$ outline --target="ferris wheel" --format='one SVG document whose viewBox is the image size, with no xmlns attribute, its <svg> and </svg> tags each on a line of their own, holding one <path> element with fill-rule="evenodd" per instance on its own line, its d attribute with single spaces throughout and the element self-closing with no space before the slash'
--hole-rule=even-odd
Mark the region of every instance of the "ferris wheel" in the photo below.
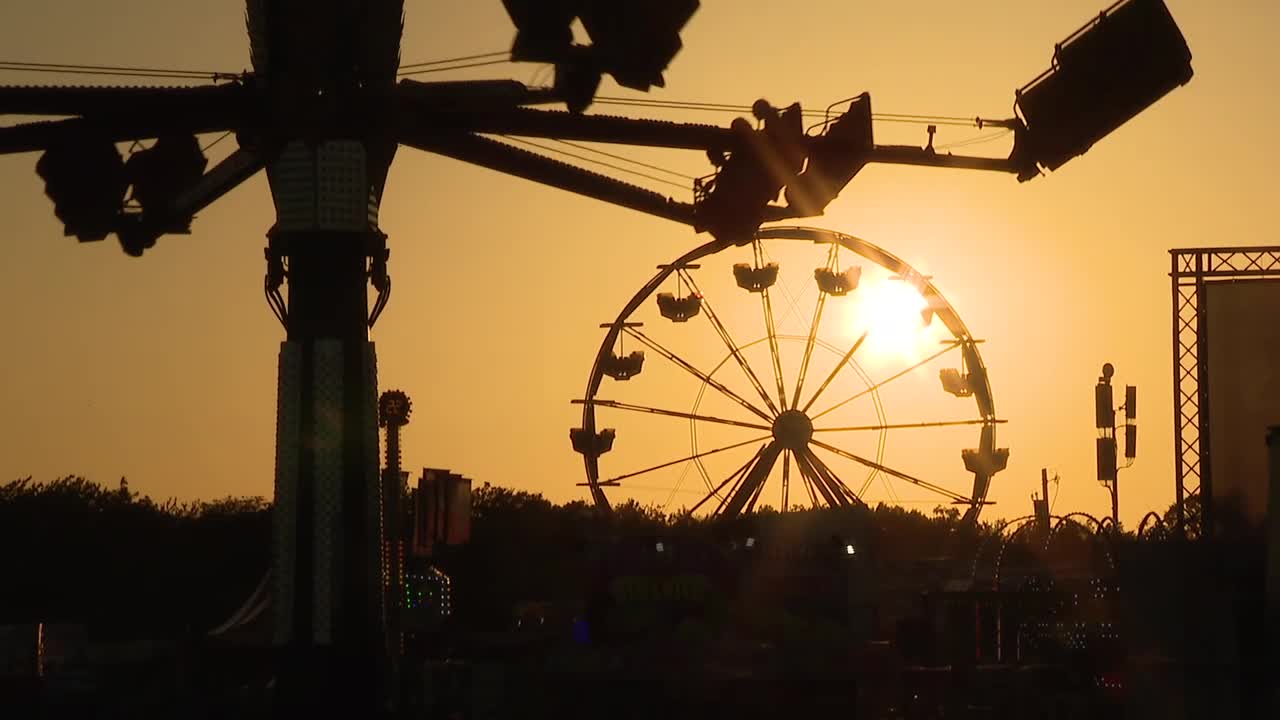
<svg viewBox="0 0 1280 720">
<path fill-rule="evenodd" d="M 701 515 L 734 516 L 760 510 L 888 504 L 931 506 L 954 505 L 974 520 L 985 503 L 991 478 L 1007 465 L 1008 449 L 996 447 L 998 419 L 980 345 L 928 276 L 869 241 L 832 231 L 800 227 L 768 227 L 744 245 L 710 242 L 661 267 L 608 324 L 581 399 L 582 425 L 569 431 L 574 450 L 584 455 L 585 483 L 596 506 L 606 511 L 626 500 Z"/>
</svg>

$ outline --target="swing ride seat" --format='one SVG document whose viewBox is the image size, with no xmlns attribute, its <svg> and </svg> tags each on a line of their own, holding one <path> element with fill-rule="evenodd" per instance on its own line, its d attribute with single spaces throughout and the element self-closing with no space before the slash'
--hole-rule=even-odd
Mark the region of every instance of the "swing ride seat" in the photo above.
<svg viewBox="0 0 1280 720">
<path fill-rule="evenodd" d="M 753 112 L 764 126 L 756 130 L 744 117 L 731 121 L 730 129 L 736 140 L 735 150 L 717 162 L 718 168 L 713 180 L 702 184 L 702 189 L 695 193 L 695 230 L 708 232 L 718 240 L 739 245 L 748 244 L 767 217 L 773 202 L 787 184 L 793 181 L 803 169 L 807 154 L 802 122 L 802 107 L 797 103 L 780 110 L 760 99 L 753 107 Z"/>
<path fill-rule="evenodd" d="M 812 138 L 808 146 L 808 161 L 803 171 L 786 187 L 785 198 L 788 206 L 807 216 L 821 215 L 827 206 L 866 164 L 868 156 L 874 148 L 870 94 L 865 92 L 851 100 L 848 110 L 823 126 L 822 134 Z"/>
</svg>

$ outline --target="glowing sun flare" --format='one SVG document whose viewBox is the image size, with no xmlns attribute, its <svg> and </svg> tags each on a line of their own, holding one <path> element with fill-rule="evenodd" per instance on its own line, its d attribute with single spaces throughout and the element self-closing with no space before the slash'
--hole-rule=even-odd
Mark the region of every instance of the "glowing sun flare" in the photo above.
<svg viewBox="0 0 1280 720">
<path fill-rule="evenodd" d="M 894 280 L 887 280 L 864 288 L 858 313 L 858 321 L 867 332 L 866 348 L 877 354 L 914 357 L 924 337 L 925 322 L 922 313 L 928 304 L 925 298 L 908 283 Z"/>
</svg>

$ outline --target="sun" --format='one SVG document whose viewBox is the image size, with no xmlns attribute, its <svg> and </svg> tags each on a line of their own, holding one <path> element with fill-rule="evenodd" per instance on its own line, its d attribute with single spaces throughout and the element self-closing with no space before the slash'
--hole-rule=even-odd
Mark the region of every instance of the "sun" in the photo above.
<svg viewBox="0 0 1280 720">
<path fill-rule="evenodd" d="M 927 338 L 925 312 L 929 303 L 912 284 L 896 278 L 887 278 L 860 288 L 860 299 L 854 321 L 867 336 L 864 344 L 869 354 L 885 359 L 917 360 Z"/>
</svg>

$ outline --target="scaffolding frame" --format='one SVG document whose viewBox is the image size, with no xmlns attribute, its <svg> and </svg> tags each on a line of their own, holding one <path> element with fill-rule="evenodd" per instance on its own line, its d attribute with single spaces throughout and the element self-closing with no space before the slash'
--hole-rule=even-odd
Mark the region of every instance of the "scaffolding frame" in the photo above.
<svg viewBox="0 0 1280 720">
<path fill-rule="evenodd" d="M 1211 455 L 1211 438 L 1209 428 L 1208 370 L 1210 359 L 1202 346 L 1208 330 L 1203 299 L 1206 284 L 1213 282 L 1268 279 L 1280 279 L 1280 246 L 1171 249 L 1173 385 L 1176 531 L 1179 537 L 1185 537 L 1185 501 L 1198 495 L 1201 503 L 1201 537 L 1208 537 L 1213 526 Z M 1195 486 L 1188 490 L 1189 480 Z"/>
</svg>

